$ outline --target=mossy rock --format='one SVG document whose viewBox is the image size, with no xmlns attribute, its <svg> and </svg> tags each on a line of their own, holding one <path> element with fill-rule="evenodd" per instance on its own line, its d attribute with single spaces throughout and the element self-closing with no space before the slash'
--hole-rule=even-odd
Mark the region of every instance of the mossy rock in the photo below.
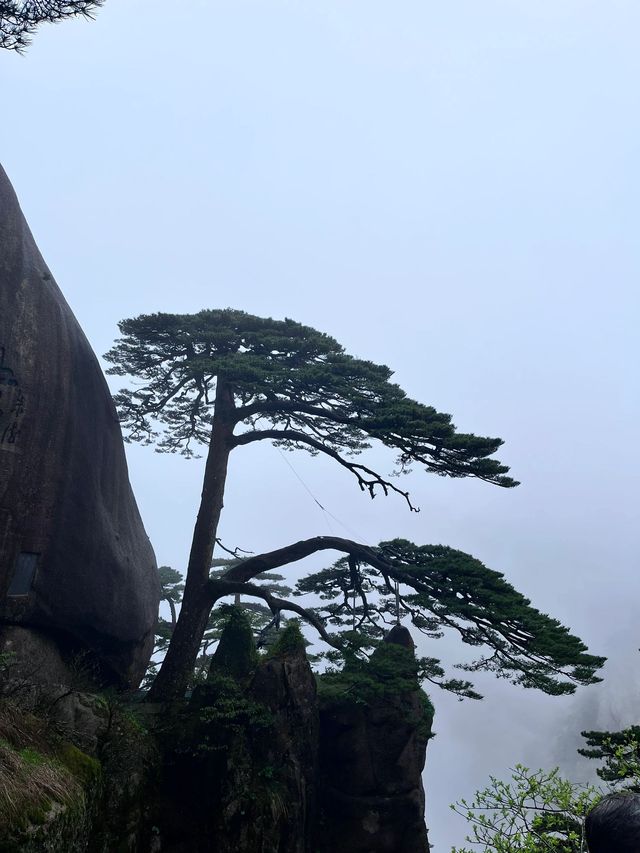
<svg viewBox="0 0 640 853">
<path fill-rule="evenodd" d="M 88 755 L 72 744 L 65 741 L 57 751 L 57 756 L 62 763 L 74 776 L 86 786 L 95 784 L 99 781 L 101 773 L 101 765 L 99 760 Z"/>
<path fill-rule="evenodd" d="M 32 747 L 14 748 L 5 740 L 0 746 L 0 790 L 8 793 L 4 796 L 0 795 L 0 853 L 43 853 L 63 851 L 73 853 L 84 851 L 88 842 L 90 823 L 90 805 L 97 790 L 97 774 L 93 771 L 91 783 L 72 772 L 53 752 L 48 755 Z M 81 760 L 74 755 L 76 766 Z M 98 763 L 84 755 L 88 762 Z"/>
<path fill-rule="evenodd" d="M 111 722 L 107 736 L 100 749 L 101 769 L 100 797 L 95 807 L 88 850 L 92 853 L 126 853 L 131 850 L 148 849 L 148 838 L 153 822 L 152 814 L 156 806 L 156 794 L 161 758 L 156 740 L 138 718 L 135 706 L 120 704 L 111 707 Z M 91 773 L 91 768 L 87 766 L 86 771 Z"/>
<path fill-rule="evenodd" d="M 318 676 L 318 690 L 321 701 L 367 704 L 374 700 L 387 698 L 392 700 L 397 697 L 420 689 L 415 656 L 412 651 L 399 645 L 382 643 L 375 650 L 368 661 L 353 657 L 347 663 L 341 671 L 329 671 Z"/>
<path fill-rule="evenodd" d="M 307 641 L 301 631 L 299 625 L 295 622 L 290 622 L 283 631 L 278 634 L 276 641 L 269 652 L 269 657 L 284 657 L 289 655 L 302 654 L 306 656 L 306 651 Z"/>
<path fill-rule="evenodd" d="M 212 673 L 220 673 L 234 678 L 239 681 L 245 681 L 250 677 L 258 663 L 258 658 L 254 636 L 250 621 L 242 608 L 234 606 L 225 608 L 228 616 L 219 641 L 218 646 L 213 656 L 210 669 Z"/>
</svg>

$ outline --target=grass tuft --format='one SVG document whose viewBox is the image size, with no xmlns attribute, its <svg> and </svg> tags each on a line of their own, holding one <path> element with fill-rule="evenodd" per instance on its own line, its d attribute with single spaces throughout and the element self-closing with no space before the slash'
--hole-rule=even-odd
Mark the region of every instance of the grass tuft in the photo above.
<svg viewBox="0 0 640 853">
<path fill-rule="evenodd" d="M 17 750 L 5 740 L 0 742 L 0 832 L 23 826 L 26 821 L 43 822 L 54 803 L 67 805 L 80 795 L 80 785 L 66 769 L 54 758 L 46 756 L 31 748 Z"/>
</svg>

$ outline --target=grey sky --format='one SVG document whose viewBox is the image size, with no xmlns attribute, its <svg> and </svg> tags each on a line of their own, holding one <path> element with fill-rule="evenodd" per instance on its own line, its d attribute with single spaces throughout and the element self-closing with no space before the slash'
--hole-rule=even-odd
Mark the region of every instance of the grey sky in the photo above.
<svg viewBox="0 0 640 853">
<path fill-rule="evenodd" d="M 637 372 L 640 97 L 639 6 L 635 0 L 496 0 L 457 2 L 201 2 L 154 0 L 108 0 L 95 23 L 74 22 L 41 29 L 26 57 L 0 55 L 2 158 L 41 249 L 98 354 L 110 347 L 118 319 L 156 310 L 185 311 L 227 306 L 308 323 L 337 337 L 353 354 L 389 364 L 409 394 L 453 414 L 459 428 L 506 439 L 500 456 L 523 484 L 513 491 L 413 474 L 410 485 L 422 512 L 411 516 L 400 500 L 367 500 L 345 474 L 313 458 L 287 457 L 318 499 L 354 534 L 373 543 L 396 535 L 465 549 L 505 574 L 541 608 L 568 623 L 595 651 L 613 656 L 609 685 L 555 701 L 484 678 L 485 703 L 459 703 L 435 694 L 437 737 L 428 750 L 428 818 L 437 852 L 461 841 L 465 830 L 445 806 L 516 762 L 572 764 L 567 745 L 584 720 L 627 722 L 637 677 L 638 529 Z M 321 513 L 276 450 L 255 447 L 234 458 L 222 532 L 226 542 L 259 551 L 342 526 Z M 199 492 L 200 464 L 131 447 L 129 457 L 134 488 L 159 561 L 183 567 Z M 446 644 L 446 657 L 460 659 L 460 648 Z"/>
</svg>

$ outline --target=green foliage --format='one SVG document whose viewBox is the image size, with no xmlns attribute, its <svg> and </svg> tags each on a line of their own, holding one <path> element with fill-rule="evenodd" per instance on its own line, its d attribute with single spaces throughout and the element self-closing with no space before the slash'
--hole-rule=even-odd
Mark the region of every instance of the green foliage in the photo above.
<svg viewBox="0 0 640 853">
<path fill-rule="evenodd" d="M 512 770 L 512 779 L 506 783 L 491 776 L 490 785 L 477 793 L 471 803 L 462 800 L 451 806 L 452 810 L 466 818 L 472 826 L 472 836 L 466 839 L 474 845 L 481 846 L 483 850 L 498 853 L 587 853 L 584 835 L 584 821 L 588 812 L 603 795 L 594 787 L 574 784 L 562 778 L 557 768 L 549 772 L 541 770 L 533 771 L 519 764 Z M 451 853 L 472 853 L 468 848 L 453 848 Z"/>
<path fill-rule="evenodd" d="M 13 652 L 0 652 L 0 676 L 5 677 L 15 663 L 16 661 L 16 654 Z"/>
<path fill-rule="evenodd" d="M 161 588 L 161 598 L 167 601 L 180 602 L 184 588 L 183 578 L 180 572 L 168 566 L 158 566 L 158 575 Z"/>
<path fill-rule="evenodd" d="M 171 613 L 171 621 L 167 620 L 159 615 L 155 628 L 154 647 L 151 660 L 142 685 L 143 689 L 148 688 L 157 674 L 158 664 L 154 659 L 156 655 L 164 654 L 168 648 L 177 620 L 177 607 L 181 602 L 184 589 L 183 577 L 180 572 L 168 566 L 158 566 L 158 578 L 160 585 L 160 602 L 165 601 L 169 605 Z"/>
<path fill-rule="evenodd" d="M 321 704 L 325 706 L 365 706 L 383 704 L 397 709 L 400 715 L 399 719 L 406 717 L 425 739 L 431 738 L 434 708 L 429 697 L 420 687 L 419 664 L 411 650 L 395 643 L 381 642 L 367 661 L 352 655 L 347 655 L 342 669 L 332 668 L 317 676 L 318 694 Z M 414 704 L 406 703 L 406 697 L 412 693 L 418 700 L 418 718 L 414 716 L 416 712 Z"/>
<path fill-rule="evenodd" d="M 397 492 L 415 509 L 393 475 L 408 472 L 416 463 L 428 472 L 451 477 L 475 477 L 506 488 L 516 485 L 506 467 L 492 457 L 502 440 L 458 433 L 449 415 L 411 399 L 393 382 L 390 368 L 352 357 L 332 337 L 288 319 L 275 320 L 228 309 L 203 311 L 192 315 L 154 314 L 121 321 L 121 336 L 107 354 L 111 374 L 134 377 L 136 383 L 115 396 L 127 439 L 155 445 L 157 450 L 192 456 L 199 445 L 209 448 L 207 471 L 225 470 L 229 452 L 255 441 L 268 441 L 283 448 L 325 455 L 353 474 L 361 490 L 372 496 Z M 604 659 L 586 654 L 586 647 L 563 626 L 538 611 L 501 576 L 467 554 L 442 546 L 422 546 L 396 539 L 371 550 L 375 560 L 349 558 L 299 584 L 299 592 L 317 592 L 327 603 L 318 613 L 331 624 L 355 632 L 365 641 L 378 639 L 391 620 L 409 616 L 414 625 L 433 639 L 450 627 L 469 645 L 488 648 L 489 654 L 463 666 L 470 671 L 489 670 L 518 684 L 556 694 L 574 692 L 576 684 L 591 684 Z M 189 610 L 189 619 L 179 621 L 159 678 L 152 689 L 156 698 L 182 693 L 196 658 L 204 612 L 216 599 L 214 574 L 204 587 L 206 550 L 216 537 L 224 484 L 205 483 L 199 518 L 211 518 L 209 531 L 197 527 L 189 572 L 195 589 L 201 590 L 200 601 Z M 446 678 L 438 658 L 422 658 L 423 676 L 462 697 L 479 697 L 468 680 Z M 376 441 L 397 455 L 397 471 L 385 476 L 355 460 Z M 252 574 L 243 574 L 244 561 L 226 561 L 218 578 L 240 598 L 247 582 L 265 568 L 286 565 L 266 562 Z M 220 613 L 214 610 L 207 627 L 204 656 L 217 635 Z M 251 605 L 253 619 L 268 626 L 271 615 L 262 604 Z M 287 609 L 275 603 L 264 582 L 258 597 L 266 593 L 272 610 Z M 292 545 L 290 560 L 299 559 Z"/>
<path fill-rule="evenodd" d="M 204 310 L 194 315 L 154 314 L 121 321 L 119 327 L 122 335 L 105 357 L 113 366 L 108 373 L 135 377 L 143 382 L 115 396 L 127 439 L 156 444 L 157 450 L 194 455 L 194 444 L 209 444 L 215 384 L 222 377 L 230 387 L 234 400 L 233 420 L 246 428 L 234 444 L 266 438 L 288 448 L 305 449 L 312 453 L 356 454 L 368 448 L 372 438 L 399 453 L 400 469 L 407 470 L 414 462 L 437 474 L 454 477 L 473 476 L 504 486 L 516 485 L 506 474 L 509 468 L 490 458 L 502 444 L 501 440 L 457 433 L 450 416 L 408 398 L 399 386 L 390 382 L 391 372 L 388 367 L 348 356 L 334 338 L 288 319 L 281 321 L 253 316 L 237 310 Z M 377 489 L 399 491 L 397 487 L 341 457 L 341 463 L 355 474 L 361 488 L 373 495 Z"/>
<path fill-rule="evenodd" d="M 596 771 L 599 777 L 612 785 L 618 785 L 627 790 L 640 794 L 640 726 L 635 725 L 617 732 L 599 731 L 586 731 L 581 734 L 586 740 L 589 748 L 577 750 L 581 754 L 589 758 L 602 760 L 605 764 Z"/>
<path fill-rule="evenodd" d="M 220 609 L 224 614 L 226 621 L 216 650 L 211 661 L 210 674 L 214 672 L 229 676 L 239 681 L 246 681 L 256 668 L 258 657 L 250 621 L 241 607 L 224 605 Z"/>
<path fill-rule="evenodd" d="M 30 747 L 25 747 L 19 751 L 20 756 L 25 763 L 36 766 L 45 763 L 47 759 L 45 756 L 35 749 Z"/>
<path fill-rule="evenodd" d="M 212 667 L 205 685 L 200 686 L 194 694 L 194 700 L 197 716 L 195 721 L 187 719 L 184 736 L 180 737 L 179 751 L 201 756 L 211 752 L 234 752 L 241 749 L 248 733 L 255 735 L 263 730 L 267 730 L 273 725 L 273 716 L 264 705 L 254 700 L 248 693 L 246 683 L 216 667 Z M 193 717 L 194 712 L 190 709 L 188 716 Z"/>
<path fill-rule="evenodd" d="M 74 744 L 67 742 L 63 742 L 59 747 L 56 754 L 61 763 L 72 773 L 74 777 L 82 782 L 85 786 L 97 782 L 101 773 L 101 764 L 97 759 L 87 754 L 78 748 Z"/>
<path fill-rule="evenodd" d="M 306 651 L 307 642 L 301 630 L 297 620 L 290 620 L 286 627 L 278 633 L 274 643 L 269 650 L 270 657 L 283 657 L 288 655 Z"/>
<path fill-rule="evenodd" d="M 261 646 L 269 646 L 277 634 L 277 628 L 273 625 L 274 619 L 273 614 L 268 606 L 258 601 L 245 600 L 239 593 L 235 598 L 235 605 L 242 608 L 250 622 L 257 642 Z M 261 572 L 252 579 L 253 583 L 269 594 L 283 598 L 290 596 L 293 589 L 284 583 L 285 577 L 275 572 Z M 210 615 L 202 644 L 207 646 L 206 651 L 211 644 L 218 641 L 226 620 L 226 616 L 223 605 L 213 608 Z M 209 575 L 213 579 L 224 578 L 228 571 L 243 562 L 239 559 L 217 559 L 212 562 L 213 568 Z"/>
<path fill-rule="evenodd" d="M 13 851 L 45 849 L 39 845 L 52 833 L 48 828 L 45 836 L 41 835 L 41 827 L 52 820 L 58 824 L 57 816 L 76 807 L 84 817 L 85 796 L 80 779 L 68 770 L 54 754 L 47 754 L 32 746 L 19 747 L 3 739 L 0 743 L 0 848 L 8 853 Z"/>
<path fill-rule="evenodd" d="M 344 640 L 363 648 L 370 647 L 387 632 L 390 621 L 407 618 L 420 631 L 433 639 L 441 638 L 446 629 L 454 629 L 466 645 L 489 648 L 490 653 L 460 667 L 467 671 L 490 671 L 517 684 L 555 695 L 574 692 L 576 684 L 589 684 L 599 681 L 594 672 L 604 663 L 604 658 L 588 654 L 585 645 L 556 620 L 540 612 L 499 573 L 488 568 L 471 555 L 443 546 L 419 546 L 405 540 L 381 542 L 374 554 L 384 562 L 373 566 L 350 557 L 340 559 L 331 567 L 310 575 L 297 583 L 297 594 L 313 593 L 326 602 L 314 611 L 329 624 L 342 629 Z M 468 680 L 444 679 L 444 672 L 437 658 L 422 658 L 422 677 L 463 697 L 480 698 Z"/>
<path fill-rule="evenodd" d="M 161 588 L 161 600 L 169 603 L 172 614 L 171 622 L 159 616 L 156 624 L 153 657 L 146 674 L 142 687 L 146 690 L 156 677 L 159 664 L 153 658 L 166 652 L 173 633 L 177 606 L 181 604 L 184 589 L 183 576 L 179 571 L 167 566 L 160 566 L 158 571 Z M 212 658 L 210 649 L 218 644 L 229 615 L 228 605 L 221 604 L 211 610 L 200 646 L 200 654 L 192 681 L 196 684 L 204 678 Z M 273 624 L 273 615 L 270 609 L 263 604 L 236 596 L 235 606 L 243 611 L 250 624 L 255 638 L 262 647 L 269 648 L 277 639 L 279 632 Z M 289 596 L 293 589 L 282 583 L 285 579 L 282 575 L 272 572 L 262 572 L 253 581 L 267 592 L 279 596 Z M 212 578 L 224 577 L 228 570 L 239 563 L 240 559 L 215 559 L 212 564 L 214 567 L 210 573 Z M 3 665 L 0 655 L 0 672 Z"/>
<path fill-rule="evenodd" d="M 188 789 L 188 802 L 193 811 L 187 818 L 190 832 L 195 825 L 195 833 L 208 849 L 212 839 L 226 838 L 233 847 L 242 850 L 279 850 L 279 837 L 290 837 L 289 807 L 299 812 L 300 804 L 290 800 L 300 768 L 283 757 L 283 721 L 265 705 L 254 697 L 250 688 L 215 668 L 209 681 L 195 688 L 190 706 L 181 712 L 175 728 L 175 744 L 171 752 L 172 779 L 178 778 L 182 797 Z M 194 780 L 206 780 L 205 786 L 197 784 L 189 790 Z M 286 728 L 290 735 L 301 736 Z"/>
<path fill-rule="evenodd" d="M 353 654 L 346 653 L 344 665 L 341 669 L 332 668 L 318 676 L 319 695 L 336 699 L 342 697 L 348 701 L 366 704 L 375 699 L 411 692 L 419 689 L 418 666 L 415 656 L 412 651 L 397 644 L 381 642 L 368 659 L 363 659 Z"/>
</svg>

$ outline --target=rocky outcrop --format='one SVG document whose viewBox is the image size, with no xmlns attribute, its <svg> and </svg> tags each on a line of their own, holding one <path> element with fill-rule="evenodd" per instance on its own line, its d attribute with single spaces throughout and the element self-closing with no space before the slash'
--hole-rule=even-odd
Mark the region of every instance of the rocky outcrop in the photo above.
<svg viewBox="0 0 640 853">
<path fill-rule="evenodd" d="M 431 734 L 432 708 L 415 681 L 413 644 L 407 630 L 398 626 L 392 630 L 369 664 L 370 671 L 354 676 L 352 692 L 327 691 L 322 698 L 320 716 L 320 773 L 322 825 L 320 850 L 325 853 L 428 853 L 429 847 L 424 817 L 425 800 L 422 779 L 427 741 Z"/>
<path fill-rule="evenodd" d="M 136 685 L 144 672 L 151 650 L 159 596 L 154 556 L 130 488 L 119 423 L 109 391 L 91 348 L 41 256 L 21 212 L 12 187 L 0 167 L 0 611 L 4 622 L 46 631 L 67 658 L 90 653 L 102 680 L 124 686 Z"/>
<path fill-rule="evenodd" d="M 268 659 L 258 660 L 249 625 L 237 612 L 230 617 L 213 660 L 207 682 L 195 688 L 190 706 L 178 714 L 165 743 L 166 751 L 163 794 L 158 817 L 163 852 L 172 853 L 259 851 L 266 853 L 316 853 L 316 804 L 318 717 L 315 680 L 307 660 L 301 635 L 293 627 L 284 632 L 283 641 Z"/>
<path fill-rule="evenodd" d="M 5 853 L 122 853 L 155 853 L 159 850 L 152 812 L 155 804 L 156 782 L 159 772 L 159 754 L 154 740 L 137 720 L 134 710 L 106 700 L 104 696 L 71 692 L 53 701 L 46 688 L 33 684 L 28 694 L 21 691 L 0 700 L 0 849 Z"/>
<path fill-rule="evenodd" d="M 250 626 L 235 614 L 206 682 L 195 687 L 190 701 L 170 706 L 131 702 L 126 707 L 106 702 L 104 697 L 76 693 L 45 704 L 47 719 L 34 722 L 32 740 L 25 740 L 24 712 L 14 734 L 0 699 L 0 730 L 19 752 L 25 746 L 58 756 L 76 779 L 73 810 L 65 798 L 60 801 L 70 819 L 60 824 L 49 847 L 48 812 L 41 814 L 40 849 L 101 853 L 122 850 L 131 853 L 416 853 L 428 853 L 421 775 L 433 709 L 416 682 L 415 659 L 404 629 L 395 630 L 389 639 L 367 664 L 353 662 L 341 672 L 320 676 L 320 690 L 305 655 L 304 640 L 297 628 L 289 625 L 268 657 L 258 657 L 253 647 Z M 0 785 L 0 850 L 9 836 L 2 826 L 3 792 L 13 791 L 21 782 L 16 776 L 9 787 Z M 33 828 L 13 822 L 12 834 L 20 839 Z M 98 762 L 99 786 L 92 770 L 87 783 L 82 774 Z M 48 743 L 41 733 L 44 727 L 57 733 Z M 70 750 L 60 740 L 61 735 L 75 747 Z"/>
<path fill-rule="evenodd" d="M 274 768 L 282 793 L 286 791 L 285 808 L 279 820 L 279 845 L 273 848 L 280 853 L 315 853 L 316 846 L 314 842 L 317 832 L 317 751 L 319 732 L 319 719 L 315 680 L 308 663 L 303 644 L 283 651 L 264 663 L 257 671 L 251 687 L 252 696 L 269 710 L 275 722 L 272 736 L 264 741 L 263 766 Z"/>
<path fill-rule="evenodd" d="M 257 850 L 268 853 L 429 853 L 424 816 L 424 795 L 421 778 L 433 714 L 429 700 L 418 687 L 415 656 L 409 632 L 395 628 L 369 662 L 354 662 L 341 672 L 321 676 L 319 693 L 304 650 L 304 641 L 297 628 L 288 626 L 268 658 L 259 659 L 251 648 L 250 626 L 235 613 L 222 637 L 206 683 L 195 688 L 190 706 L 171 726 L 178 736 L 166 753 L 164 795 L 158 820 L 163 852 L 185 853 L 210 851 L 213 838 L 217 853 Z"/>
</svg>

